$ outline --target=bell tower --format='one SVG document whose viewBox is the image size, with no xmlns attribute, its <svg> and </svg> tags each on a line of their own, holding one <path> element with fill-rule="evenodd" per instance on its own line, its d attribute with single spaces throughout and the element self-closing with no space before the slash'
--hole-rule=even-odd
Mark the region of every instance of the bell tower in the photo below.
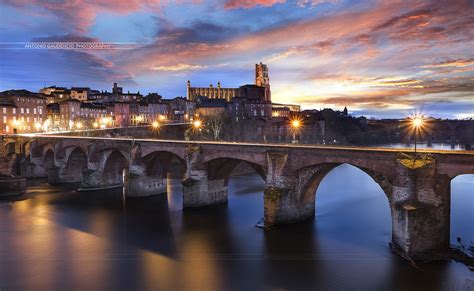
<svg viewBox="0 0 474 291">
<path fill-rule="evenodd" d="M 254 65 L 256 66 L 255 73 L 255 84 L 256 86 L 265 87 L 265 101 L 267 102 L 271 102 L 271 98 L 270 83 L 269 78 L 268 69 L 267 65 L 260 62 L 261 63 Z"/>
</svg>

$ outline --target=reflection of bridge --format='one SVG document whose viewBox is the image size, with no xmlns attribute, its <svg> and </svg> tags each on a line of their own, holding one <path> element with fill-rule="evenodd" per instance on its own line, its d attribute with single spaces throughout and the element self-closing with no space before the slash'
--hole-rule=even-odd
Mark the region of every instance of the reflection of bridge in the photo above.
<svg viewBox="0 0 474 291">
<path fill-rule="evenodd" d="M 315 215 L 315 194 L 319 184 L 330 170 L 343 163 L 348 163 L 366 172 L 384 191 L 390 204 L 392 217 L 392 241 L 407 253 L 415 257 L 443 250 L 449 246 L 450 216 L 450 181 L 460 174 L 474 174 L 474 152 L 444 151 L 422 151 L 424 159 L 415 163 L 407 157 L 405 150 L 344 147 L 317 147 L 313 146 L 214 142 L 198 142 L 132 139 L 95 138 L 65 136 L 24 136 L 4 136 L 1 149 L 4 158 L 4 170 L 13 170 L 17 164 L 21 175 L 28 177 L 47 177 L 51 183 L 80 182 L 82 188 L 91 189 L 124 185 L 127 196 L 144 196 L 166 192 L 166 175 L 172 159 L 177 159 L 187 168 L 183 182 L 184 208 L 204 206 L 227 201 L 227 184 L 232 170 L 241 162 L 248 163 L 266 182 L 267 188 L 264 195 L 264 222 L 265 226 L 302 220 Z"/>
</svg>

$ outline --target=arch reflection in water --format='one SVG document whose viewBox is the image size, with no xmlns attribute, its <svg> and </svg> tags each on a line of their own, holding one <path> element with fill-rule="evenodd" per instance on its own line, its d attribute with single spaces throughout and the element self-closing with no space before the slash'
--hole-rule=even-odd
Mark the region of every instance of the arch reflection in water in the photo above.
<svg viewBox="0 0 474 291">
<path fill-rule="evenodd" d="M 465 248 L 463 251 L 474 257 L 474 175 L 466 175 L 468 174 L 455 177 L 451 182 L 451 222 L 450 242 L 452 246 L 457 247 Z M 470 246 L 473 249 L 469 250 Z"/>
<path fill-rule="evenodd" d="M 56 186 L 40 185 L 29 189 L 28 200 L 14 202 L 0 202 L 0 232 L 2 236 L 0 246 L 0 285 L 1 289 L 42 290 L 79 288 L 83 290 L 104 289 L 156 290 L 173 289 L 236 289 L 240 290 L 261 289 L 310 289 L 329 290 L 333 289 L 388 290 L 453 290 L 457 287 L 466 289 L 465 281 L 473 276 L 464 265 L 453 263 L 422 265 L 423 272 L 416 271 L 405 261 L 390 253 L 387 245 L 390 240 L 390 212 L 387 200 L 380 188 L 368 175 L 349 165 L 342 165 L 329 172 L 319 185 L 316 198 L 316 218 L 306 222 L 276 227 L 267 232 L 254 227 L 255 220 L 263 215 L 263 194 L 264 184 L 258 175 L 231 177 L 229 181 L 229 203 L 187 212 L 181 210 L 179 179 L 175 179 L 177 188 L 171 186 L 168 194 L 127 200 L 127 208 L 123 210 L 121 192 L 77 192 Z M 457 177 L 452 185 L 453 199 L 460 196 L 460 190 L 472 193 L 468 183 L 460 183 Z M 453 214 L 457 210 L 453 201 Z M 469 228 L 460 231 L 468 232 Z"/>
</svg>

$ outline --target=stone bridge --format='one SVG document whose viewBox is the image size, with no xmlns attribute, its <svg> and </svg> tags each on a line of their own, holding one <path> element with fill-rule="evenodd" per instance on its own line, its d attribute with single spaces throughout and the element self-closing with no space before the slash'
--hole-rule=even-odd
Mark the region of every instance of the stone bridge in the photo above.
<svg viewBox="0 0 474 291">
<path fill-rule="evenodd" d="M 128 197 L 153 195 L 166 192 L 166 176 L 172 159 L 177 159 L 186 169 L 183 181 L 183 208 L 200 207 L 227 201 L 227 186 L 232 170 L 241 162 L 247 163 L 266 181 L 264 196 L 264 225 L 268 227 L 277 224 L 300 221 L 315 216 L 315 197 L 318 186 L 327 173 L 340 164 L 347 163 L 364 171 L 381 187 L 388 199 L 392 217 L 392 242 L 412 257 L 419 257 L 439 252 L 449 247 L 450 224 L 450 183 L 453 178 L 462 174 L 474 174 L 474 151 L 423 151 L 413 160 L 413 152 L 405 149 L 385 149 L 296 145 L 174 141 L 165 140 L 60 136 L 23 136 L 3 136 L 1 150 L 3 172 L 11 172 L 28 177 L 48 177 L 50 183 L 80 182 L 83 189 L 98 189 L 123 186 Z"/>
</svg>

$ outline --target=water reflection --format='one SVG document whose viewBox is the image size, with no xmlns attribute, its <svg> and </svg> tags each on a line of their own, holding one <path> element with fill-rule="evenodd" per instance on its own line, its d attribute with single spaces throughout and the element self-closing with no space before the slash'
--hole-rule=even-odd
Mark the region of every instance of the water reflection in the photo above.
<svg viewBox="0 0 474 291">
<path fill-rule="evenodd" d="M 234 177 L 229 184 L 229 200 L 227 204 L 189 211 L 182 211 L 182 190 L 179 179 L 169 179 L 168 194 L 142 198 L 127 199 L 124 206 L 121 190 L 76 193 L 73 186 L 50 186 L 41 181 L 31 185 L 23 201 L 0 200 L 0 290 L 64 290 L 72 288 L 80 290 L 116 289 L 139 290 L 200 289 L 211 290 L 292 289 L 429 290 L 441 290 L 466 289 L 466 278 L 474 281 L 473 274 L 462 264 L 452 262 L 424 265 L 421 272 L 390 252 L 388 246 L 391 235 L 390 212 L 386 196 L 377 184 L 366 173 L 345 164 L 330 172 L 322 182 L 316 195 L 316 217 L 303 223 L 278 227 L 267 232 L 254 226 L 263 215 L 263 197 L 264 183 L 258 175 Z M 467 240 L 473 239 L 471 228 L 473 216 L 472 209 L 466 201 L 473 201 L 473 175 L 458 177 L 452 184 L 453 198 L 452 237 L 460 235 Z"/>
</svg>

